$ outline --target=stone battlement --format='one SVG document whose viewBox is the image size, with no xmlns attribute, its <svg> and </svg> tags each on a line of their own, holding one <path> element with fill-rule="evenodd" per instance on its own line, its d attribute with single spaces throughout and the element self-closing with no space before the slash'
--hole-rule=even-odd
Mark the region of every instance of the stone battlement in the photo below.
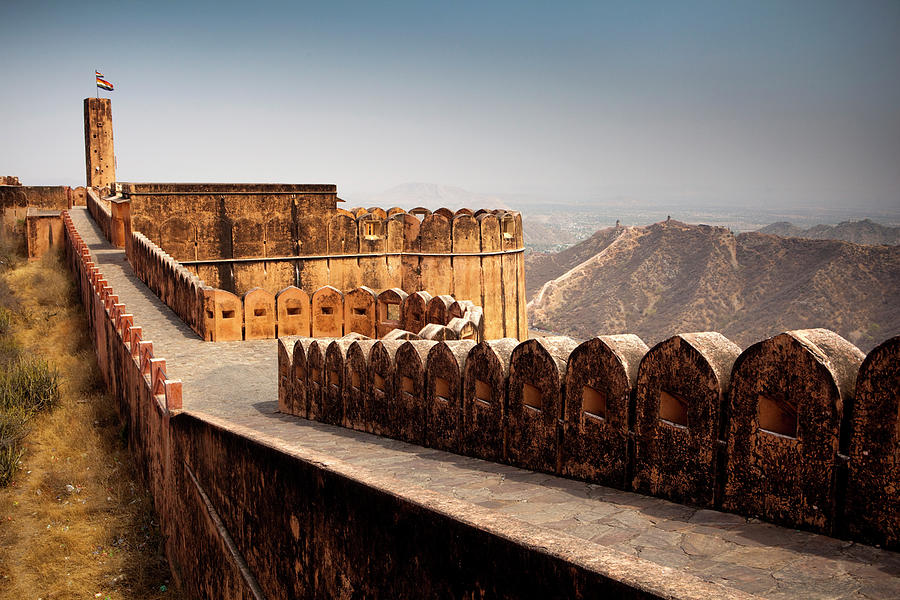
<svg viewBox="0 0 900 600">
<path fill-rule="evenodd" d="M 718 508 L 788 526 L 895 547 L 900 546 L 900 492 L 898 488 L 898 368 L 900 337 L 888 340 L 865 357 L 856 347 L 828 329 L 789 331 L 743 350 L 715 332 L 679 334 L 650 349 L 635 335 L 602 336 L 580 343 L 565 337 L 536 338 L 520 343 L 512 339 L 473 341 L 280 340 L 279 347 L 279 405 L 282 412 L 452 452 L 651 495 L 706 508 Z"/>
</svg>

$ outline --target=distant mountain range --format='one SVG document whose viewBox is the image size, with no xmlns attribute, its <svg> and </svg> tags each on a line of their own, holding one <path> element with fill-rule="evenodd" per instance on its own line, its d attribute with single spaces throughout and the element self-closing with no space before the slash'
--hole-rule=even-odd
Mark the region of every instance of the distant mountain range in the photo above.
<svg viewBox="0 0 900 600">
<path fill-rule="evenodd" d="M 803 229 L 788 222 L 776 222 L 757 231 L 761 233 L 770 234 L 786 237 L 797 237 L 811 239 L 828 239 L 841 240 L 859 244 L 874 245 L 900 245 L 900 227 L 889 227 L 866 219 L 861 221 L 848 221 L 835 225 L 818 225 L 807 229 Z"/>
<path fill-rule="evenodd" d="M 642 227 L 613 227 L 600 230 L 586 240 L 557 254 L 534 253 L 526 257 L 527 292 L 534 295 L 529 305 L 529 323 L 532 327 L 582 338 L 609 333 L 635 333 L 651 345 L 679 332 L 717 330 L 743 347 L 786 330 L 816 327 L 830 328 L 867 351 L 886 338 L 900 334 L 900 247 L 859 245 L 842 241 L 779 237 L 755 231 L 734 236 L 728 228 L 686 224 L 673 220 Z"/>
</svg>

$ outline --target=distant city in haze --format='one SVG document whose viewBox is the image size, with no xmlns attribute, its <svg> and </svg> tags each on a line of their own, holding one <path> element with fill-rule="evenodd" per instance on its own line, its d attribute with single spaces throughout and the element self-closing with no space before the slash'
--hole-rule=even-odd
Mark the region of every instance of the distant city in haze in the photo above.
<svg viewBox="0 0 900 600">
<path fill-rule="evenodd" d="M 0 44 L 8 83 L 0 92 L 5 143 L 0 148 L 0 170 L 30 184 L 79 184 L 84 181 L 81 98 L 94 95 L 94 68 L 111 80 L 119 179 L 136 181 L 334 182 L 347 202 L 370 205 L 421 190 L 417 205 L 449 196 L 494 199 L 535 219 L 562 218 L 587 229 L 615 223 L 643 224 L 668 217 L 747 230 L 785 219 L 804 226 L 869 217 L 885 224 L 900 224 L 900 1 L 836 2 L 622 2 L 296 3 L 6 3 L 0 10 Z"/>
</svg>

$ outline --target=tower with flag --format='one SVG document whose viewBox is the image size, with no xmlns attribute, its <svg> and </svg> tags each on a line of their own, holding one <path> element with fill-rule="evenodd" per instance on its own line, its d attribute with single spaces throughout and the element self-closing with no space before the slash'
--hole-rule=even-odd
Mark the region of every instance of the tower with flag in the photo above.
<svg viewBox="0 0 900 600">
<path fill-rule="evenodd" d="M 95 71 L 96 77 L 96 84 L 97 88 L 106 90 L 107 91 L 113 91 L 115 86 L 105 79 L 103 74 L 99 71 Z"/>
</svg>

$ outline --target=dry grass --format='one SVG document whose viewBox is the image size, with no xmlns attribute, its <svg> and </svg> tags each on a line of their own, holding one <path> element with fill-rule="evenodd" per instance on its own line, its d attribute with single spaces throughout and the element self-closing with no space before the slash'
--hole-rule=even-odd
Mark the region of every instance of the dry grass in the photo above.
<svg viewBox="0 0 900 600">
<path fill-rule="evenodd" d="M 7 489 L 0 489 L 0 599 L 166 598 L 178 595 L 169 589 L 169 576 L 149 493 L 139 484 L 112 398 L 104 391 L 87 331 L 83 310 L 76 297 L 69 273 L 56 255 L 34 262 L 10 259 L 8 252 L 0 266 L 0 305 L 11 307 L 10 333 L 23 356 L 40 355 L 60 371 L 61 399 L 56 408 L 33 419 L 20 469 Z"/>
</svg>

